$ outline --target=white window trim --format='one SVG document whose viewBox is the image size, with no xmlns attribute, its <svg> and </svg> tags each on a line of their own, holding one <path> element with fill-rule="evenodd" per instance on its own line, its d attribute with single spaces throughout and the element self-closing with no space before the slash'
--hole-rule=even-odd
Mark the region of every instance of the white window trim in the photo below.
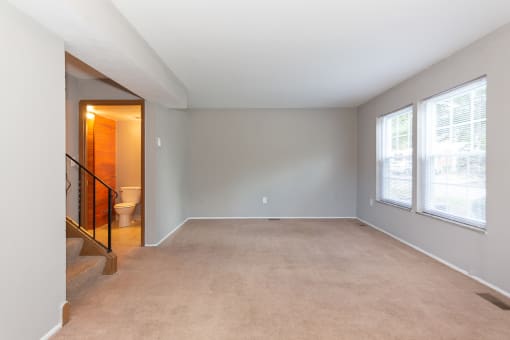
<svg viewBox="0 0 510 340">
<path fill-rule="evenodd" d="M 386 199 L 381 199 L 377 198 L 376 201 L 377 203 L 386 205 L 404 210 L 410 212 L 412 212 L 412 205 L 408 206 L 409 205 L 404 205 L 400 202 L 398 202 Z"/>
<path fill-rule="evenodd" d="M 415 116 L 414 103 L 412 103 L 378 116 L 376 122 L 376 202 L 402 209 L 408 211 L 413 211 L 413 204 L 415 192 L 414 182 L 414 163 L 415 151 L 414 122 Z M 401 202 L 389 199 L 382 198 L 382 173 L 380 161 L 382 150 L 382 139 L 383 131 L 382 122 L 384 117 L 397 113 L 405 110 L 411 110 L 412 119 L 411 124 L 411 130 L 412 136 L 411 140 L 413 152 L 413 161 L 412 159 L 413 172 L 411 180 L 412 185 L 411 190 L 411 200 L 410 204 L 405 204 Z"/>
<path fill-rule="evenodd" d="M 468 224 L 454 220 L 449 218 L 445 218 L 440 216 L 431 214 L 426 212 L 422 212 L 416 211 L 416 214 L 444 222 L 453 225 L 461 227 L 469 230 L 478 232 L 483 234 L 487 234 L 487 229 Z"/>
<path fill-rule="evenodd" d="M 425 157 L 424 159 L 425 149 L 426 133 L 423 127 L 426 126 L 426 102 L 433 98 L 440 98 L 459 89 L 476 83 L 485 79 L 488 87 L 487 75 L 481 76 L 448 89 L 427 97 L 421 100 L 418 105 L 418 112 L 417 117 L 418 121 L 417 136 L 417 145 L 416 149 L 417 153 L 417 162 L 416 197 L 416 213 L 425 216 L 433 218 L 456 225 L 480 232 L 486 233 L 488 228 L 487 224 L 487 220 L 483 223 L 478 223 L 474 220 L 457 217 L 439 212 L 426 210 L 424 208 L 424 195 L 423 191 L 424 183 L 424 177 L 421 173 L 425 166 Z M 485 178 L 485 186 L 487 189 L 487 175 Z M 486 133 L 486 142 L 488 145 L 488 136 Z M 487 197 L 486 199 L 486 212 L 487 210 Z M 487 163 L 486 161 L 486 174 L 487 172 Z"/>
</svg>

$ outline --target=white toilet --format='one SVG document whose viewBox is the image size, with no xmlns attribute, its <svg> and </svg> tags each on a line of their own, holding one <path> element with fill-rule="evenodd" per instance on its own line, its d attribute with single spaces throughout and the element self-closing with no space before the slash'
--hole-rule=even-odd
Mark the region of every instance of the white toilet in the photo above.
<svg viewBox="0 0 510 340">
<path fill-rule="evenodd" d="M 120 198 L 122 203 L 118 203 L 114 205 L 114 208 L 119 217 L 118 222 L 119 227 L 126 227 L 130 225 L 136 206 L 140 201 L 141 195 L 141 187 L 130 186 L 132 187 L 120 187 Z"/>
</svg>

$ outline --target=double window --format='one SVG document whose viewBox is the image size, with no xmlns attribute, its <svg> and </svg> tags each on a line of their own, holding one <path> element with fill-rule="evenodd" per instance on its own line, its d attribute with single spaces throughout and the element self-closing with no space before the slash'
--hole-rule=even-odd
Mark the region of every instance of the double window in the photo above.
<svg viewBox="0 0 510 340">
<path fill-rule="evenodd" d="M 485 209 L 486 201 L 486 94 L 487 82 L 485 77 L 422 101 L 419 107 L 418 134 L 418 173 L 417 210 L 427 214 L 482 228 L 486 225 Z M 385 201 L 407 207 L 412 207 L 412 138 L 406 142 L 404 136 L 411 136 L 412 128 L 412 107 L 379 117 L 378 155 L 379 199 Z"/>
</svg>

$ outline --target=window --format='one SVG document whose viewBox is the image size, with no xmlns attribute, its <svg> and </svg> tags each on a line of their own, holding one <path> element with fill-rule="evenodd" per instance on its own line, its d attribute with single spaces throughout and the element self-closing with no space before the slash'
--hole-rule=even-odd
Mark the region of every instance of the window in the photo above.
<svg viewBox="0 0 510 340">
<path fill-rule="evenodd" d="M 422 147 L 420 157 L 421 203 L 423 212 L 471 225 L 484 228 L 486 221 L 485 213 L 486 193 L 486 78 L 482 78 L 424 101 L 422 119 L 420 128 Z"/>
<path fill-rule="evenodd" d="M 412 206 L 412 167 L 413 149 L 412 134 L 413 108 L 410 106 L 398 111 L 380 117 L 378 123 L 379 130 L 378 143 L 378 178 L 379 186 L 378 199 L 384 202 L 387 202 L 409 208 Z"/>
</svg>

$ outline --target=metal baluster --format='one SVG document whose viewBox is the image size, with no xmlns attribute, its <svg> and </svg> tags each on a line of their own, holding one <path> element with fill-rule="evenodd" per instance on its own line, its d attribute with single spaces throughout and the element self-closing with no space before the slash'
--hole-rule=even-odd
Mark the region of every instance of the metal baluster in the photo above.
<svg viewBox="0 0 510 340">
<path fill-rule="evenodd" d="M 112 191 L 109 187 L 108 189 L 108 248 L 108 252 L 111 252 L 111 219 L 112 201 Z"/>
<path fill-rule="evenodd" d="M 82 182 L 81 180 L 82 172 L 81 168 L 78 168 L 78 210 L 78 225 L 80 229 L 82 227 L 81 204 L 81 200 L 82 188 L 81 186 Z"/>
<path fill-rule="evenodd" d="M 93 177 L 93 209 L 92 213 L 93 231 L 93 238 L 96 239 L 96 179 L 97 178 Z"/>
<path fill-rule="evenodd" d="M 87 203 L 83 202 L 82 191 L 85 191 L 88 186 L 87 183 L 87 175 L 93 177 L 93 191 L 92 195 L 93 205 L 92 223 L 93 229 L 93 238 L 97 243 L 106 248 L 108 252 L 112 252 L 111 243 L 112 243 L 111 236 L 113 205 L 114 200 L 118 194 L 114 190 L 99 178 L 97 177 L 85 167 L 76 160 L 67 154 L 65 156 L 78 166 L 78 220 L 79 228 L 84 229 L 88 233 L 87 226 L 82 226 L 82 222 L 85 221 L 82 215 L 82 203 Z M 107 234 L 108 238 L 106 247 L 102 242 L 96 240 L 96 193 L 96 182 L 98 182 L 108 190 L 108 232 Z"/>
</svg>

